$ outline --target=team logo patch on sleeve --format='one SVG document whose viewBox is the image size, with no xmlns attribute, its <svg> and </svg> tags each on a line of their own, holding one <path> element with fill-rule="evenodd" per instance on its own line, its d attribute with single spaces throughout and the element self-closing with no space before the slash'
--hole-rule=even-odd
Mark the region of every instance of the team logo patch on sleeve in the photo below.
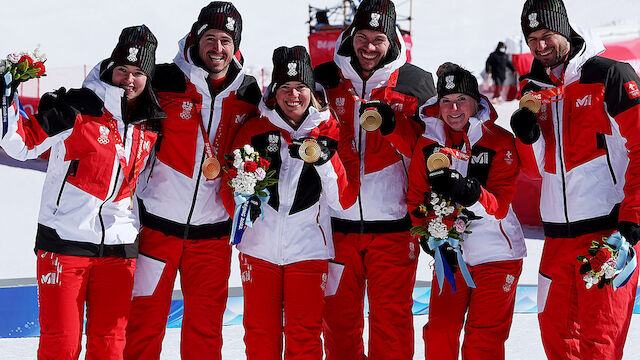
<svg viewBox="0 0 640 360">
<path fill-rule="evenodd" d="M 626 83 L 625 82 L 624 86 L 630 99 L 634 99 L 638 97 L 640 97 L 640 90 L 638 87 L 637 83 L 634 81 L 630 81 Z"/>
</svg>

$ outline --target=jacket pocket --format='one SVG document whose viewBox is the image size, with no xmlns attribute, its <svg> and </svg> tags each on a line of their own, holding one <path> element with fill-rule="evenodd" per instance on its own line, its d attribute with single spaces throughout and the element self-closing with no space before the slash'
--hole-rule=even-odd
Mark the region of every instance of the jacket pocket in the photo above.
<svg viewBox="0 0 640 360">
<path fill-rule="evenodd" d="M 537 301 L 537 305 L 538 313 L 542 313 L 545 308 L 549 290 L 552 282 L 552 278 L 540 272 L 538 278 Z"/>
<path fill-rule="evenodd" d="M 133 292 L 132 297 L 143 296 L 148 296 L 153 295 L 158 284 L 166 264 L 166 261 L 146 255 L 140 252 L 136 264 L 134 276 Z"/>
<path fill-rule="evenodd" d="M 499 224 L 499 228 L 501 233 L 504 237 L 506 240 L 510 250 L 512 250 L 513 249 L 512 244 L 509 238 L 504 230 L 502 225 L 502 221 L 500 221 Z"/>
</svg>

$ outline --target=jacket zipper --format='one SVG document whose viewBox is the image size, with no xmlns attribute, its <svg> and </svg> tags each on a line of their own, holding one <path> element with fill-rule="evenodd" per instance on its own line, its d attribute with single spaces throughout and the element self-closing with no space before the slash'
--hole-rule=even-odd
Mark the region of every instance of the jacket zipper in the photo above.
<svg viewBox="0 0 640 360">
<path fill-rule="evenodd" d="M 564 167 L 563 156 L 562 144 L 563 136 L 562 134 L 563 128 L 560 127 L 559 105 L 560 101 L 555 102 L 556 112 L 555 116 L 557 125 L 558 132 L 557 139 L 559 152 L 558 156 L 560 165 L 561 176 L 562 180 L 563 196 L 563 204 L 565 217 L 567 225 L 567 229 L 569 223 L 568 210 L 566 190 L 566 183 Z M 564 105 L 564 100 L 562 102 Z"/>
<path fill-rule="evenodd" d="M 363 208 L 362 204 L 360 188 L 359 187 L 358 194 L 358 202 L 360 218 L 360 234 L 364 234 L 364 225 L 365 227 L 363 212 Z M 360 172 L 360 168 L 364 165 L 364 157 L 362 151 L 362 127 L 358 126 L 359 131 L 358 142 L 358 150 L 359 160 L 363 163 L 359 165 L 358 172 Z M 366 81 L 367 80 L 363 79 L 362 95 L 361 97 L 364 102 L 366 91 Z M 360 180 L 363 181 L 364 173 L 360 179 Z"/>
<path fill-rule="evenodd" d="M 499 223 L 499 228 L 502 234 L 505 238 L 508 244 L 510 249 L 513 249 L 512 246 L 511 242 L 503 229 L 501 220 Z"/>
<path fill-rule="evenodd" d="M 202 171 L 198 171 L 198 175 L 196 180 L 196 184 L 192 200 L 192 204 L 186 221 L 185 228 L 183 235 L 183 239 L 187 239 L 188 237 L 190 226 L 190 221 L 194 212 L 198 194 L 200 181 L 202 176 Z M 209 86 L 210 94 L 212 94 L 211 107 L 208 126 L 206 130 L 209 135 L 213 121 L 214 108 L 215 98 L 214 91 L 212 91 L 211 86 Z M 202 154 L 199 169 L 201 169 L 205 159 L 206 153 L 204 146 L 203 147 Z M 203 139 L 204 142 L 204 136 Z"/>
<path fill-rule="evenodd" d="M 75 160 L 72 160 L 69 164 L 68 169 L 61 185 L 61 186 L 57 199 L 56 203 L 56 207 L 52 215 L 56 215 L 57 212 L 60 204 L 61 197 L 69 176 L 70 176 L 72 169 Z"/>
<path fill-rule="evenodd" d="M 320 215 L 320 203 L 318 206 L 318 211 L 316 219 L 316 221 L 322 235 L 325 247 L 326 245 L 327 247 L 327 242 L 325 233 L 319 221 Z"/>
<path fill-rule="evenodd" d="M 606 141 L 606 137 L 605 139 L 603 134 L 604 147 L 606 155 L 607 162 L 609 169 L 614 185 L 618 184 L 617 183 L 617 180 L 613 169 L 610 157 L 610 154 L 608 150 L 608 145 Z"/>
<path fill-rule="evenodd" d="M 102 233 L 99 251 L 99 257 L 104 257 L 105 235 L 106 237 L 104 221 L 102 215 L 102 210 L 105 203 L 112 197 L 117 193 L 117 186 L 119 178 L 120 173 L 122 170 L 122 166 L 116 153 L 116 158 L 118 165 L 118 167 L 111 192 L 111 194 L 107 196 L 100 206 L 98 213 L 98 217 L 100 221 L 101 229 Z M 124 148 L 126 144 L 128 125 L 124 122 L 124 132 L 122 140 Z M 123 115 L 126 115 L 126 105 L 123 105 L 123 109 L 122 111 Z M 123 116 L 123 123 L 126 116 Z"/>
</svg>

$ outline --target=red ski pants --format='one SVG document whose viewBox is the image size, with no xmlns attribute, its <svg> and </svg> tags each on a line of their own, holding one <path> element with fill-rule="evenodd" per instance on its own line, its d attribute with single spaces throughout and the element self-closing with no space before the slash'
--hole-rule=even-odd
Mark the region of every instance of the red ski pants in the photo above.
<svg viewBox="0 0 640 360">
<path fill-rule="evenodd" d="M 328 260 L 309 260 L 281 266 L 240 253 L 240 263 L 242 278 L 244 305 L 243 321 L 245 330 L 244 340 L 246 347 L 247 360 L 277 360 L 282 359 L 283 348 L 282 339 L 284 333 L 285 347 L 284 358 L 288 360 L 300 360 L 304 359 L 321 360 L 323 355 L 321 338 L 322 326 L 322 312 L 324 305 L 324 291 L 327 279 Z"/>
<path fill-rule="evenodd" d="M 116 257 L 107 257 L 101 258 L 64 255 L 49 252 L 37 251 L 38 299 L 39 303 L 40 341 L 38 351 L 38 360 L 57 360 L 78 359 L 81 349 L 81 340 L 83 328 L 85 303 L 87 311 L 87 326 L 86 331 L 87 339 L 86 360 L 100 359 L 109 360 L 122 359 L 122 354 L 125 344 L 125 330 L 130 307 L 134 271 L 136 260 Z"/>
<path fill-rule="evenodd" d="M 185 240 L 158 232 L 144 227 L 140 235 L 140 252 L 136 272 L 130 321 L 127 327 L 127 343 L 125 349 L 125 359 L 135 360 L 148 359 L 159 359 L 169 313 L 176 274 L 180 270 L 184 309 L 181 330 L 181 355 L 183 359 L 221 359 L 223 315 L 226 307 L 231 258 L 231 247 L 228 242 L 228 237 L 202 240 Z"/>
<path fill-rule="evenodd" d="M 326 360 L 359 360 L 365 358 L 363 337 L 364 321 L 364 299 L 366 286 L 369 302 L 369 340 L 368 359 L 375 360 L 412 359 L 414 350 L 413 316 L 412 311 L 413 301 L 412 296 L 418 259 L 419 247 L 417 241 L 406 232 L 383 234 L 352 234 L 334 233 L 335 261 L 345 265 L 336 295 L 327 296 L 323 320 Z"/>
<path fill-rule="evenodd" d="M 634 305 L 638 276 L 637 269 L 627 284 L 615 291 L 610 285 L 600 289 L 594 286 L 588 290 L 579 271 L 580 263 L 575 259 L 579 255 L 586 255 L 592 240 L 599 240 L 610 235 L 613 230 L 609 230 L 573 238 L 546 238 L 541 261 L 538 288 L 538 316 L 543 344 L 547 357 L 551 360 L 562 359 L 579 360 L 608 360 L 621 359 Z"/>
<path fill-rule="evenodd" d="M 468 267 L 476 286 L 475 290 L 467 286 L 459 270 L 455 275 L 456 292 L 451 293 L 452 288 L 445 279 L 441 294 L 434 274 L 430 297 L 428 321 L 423 330 L 426 358 L 430 360 L 457 360 L 460 346 L 459 339 L 463 324 L 465 331 L 462 352 L 462 360 L 499 360 L 505 358 L 504 344 L 509 334 L 514 309 L 517 284 L 522 268 L 522 260 L 510 260 L 481 264 Z"/>
</svg>

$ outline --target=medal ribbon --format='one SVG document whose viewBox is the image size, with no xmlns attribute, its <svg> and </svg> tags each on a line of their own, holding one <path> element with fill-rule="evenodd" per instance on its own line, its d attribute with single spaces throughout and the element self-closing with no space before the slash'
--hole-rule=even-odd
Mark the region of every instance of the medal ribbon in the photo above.
<svg viewBox="0 0 640 360">
<path fill-rule="evenodd" d="M 131 203 L 131 209 L 133 205 L 133 201 L 135 184 L 138 176 L 137 171 L 141 168 L 143 160 L 142 154 L 144 143 L 146 123 L 141 124 L 140 129 L 137 152 L 133 161 L 132 168 L 127 163 L 125 152 L 124 144 L 117 128 L 117 122 L 115 119 L 111 119 L 107 124 L 114 138 L 116 152 L 124 174 L 123 183 L 126 182 L 129 187 Z"/>
<path fill-rule="evenodd" d="M 459 268 L 468 287 L 473 288 L 477 288 L 465 263 L 460 250 L 460 241 L 454 238 L 440 239 L 430 236 L 428 240 L 428 244 L 429 248 L 435 251 L 435 264 L 436 276 L 440 290 L 439 295 L 442 291 L 445 277 L 452 288 L 452 292 L 456 292 L 455 277 L 451 268 L 440 249 L 443 246 L 451 245 L 455 252 Z"/>
<path fill-rule="evenodd" d="M 204 147 L 205 153 L 208 158 L 211 158 L 216 157 L 215 156 L 212 145 L 211 145 L 209 137 L 207 132 L 202 121 L 202 119 L 200 119 L 199 124 L 204 142 Z"/>
<path fill-rule="evenodd" d="M 455 158 L 459 159 L 463 161 L 468 161 L 471 155 L 471 149 L 470 142 L 466 133 L 464 131 L 463 133 L 463 137 L 465 145 L 466 152 L 448 147 L 444 147 L 439 150 L 442 153 L 447 154 Z"/>
<path fill-rule="evenodd" d="M 244 232 L 247 227 L 252 227 L 253 223 L 250 217 L 250 211 L 251 205 L 249 199 L 254 195 L 242 194 L 234 192 L 234 200 L 236 204 L 233 217 L 232 228 L 230 238 L 230 244 L 233 245 L 240 243 Z M 263 197 L 256 194 L 260 202 L 260 209 L 261 217 L 264 218 L 263 204 L 268 203 L 270 196 L 269 192 L 266 188 L 263 190 L 268 196 Z"/>
</svg>

